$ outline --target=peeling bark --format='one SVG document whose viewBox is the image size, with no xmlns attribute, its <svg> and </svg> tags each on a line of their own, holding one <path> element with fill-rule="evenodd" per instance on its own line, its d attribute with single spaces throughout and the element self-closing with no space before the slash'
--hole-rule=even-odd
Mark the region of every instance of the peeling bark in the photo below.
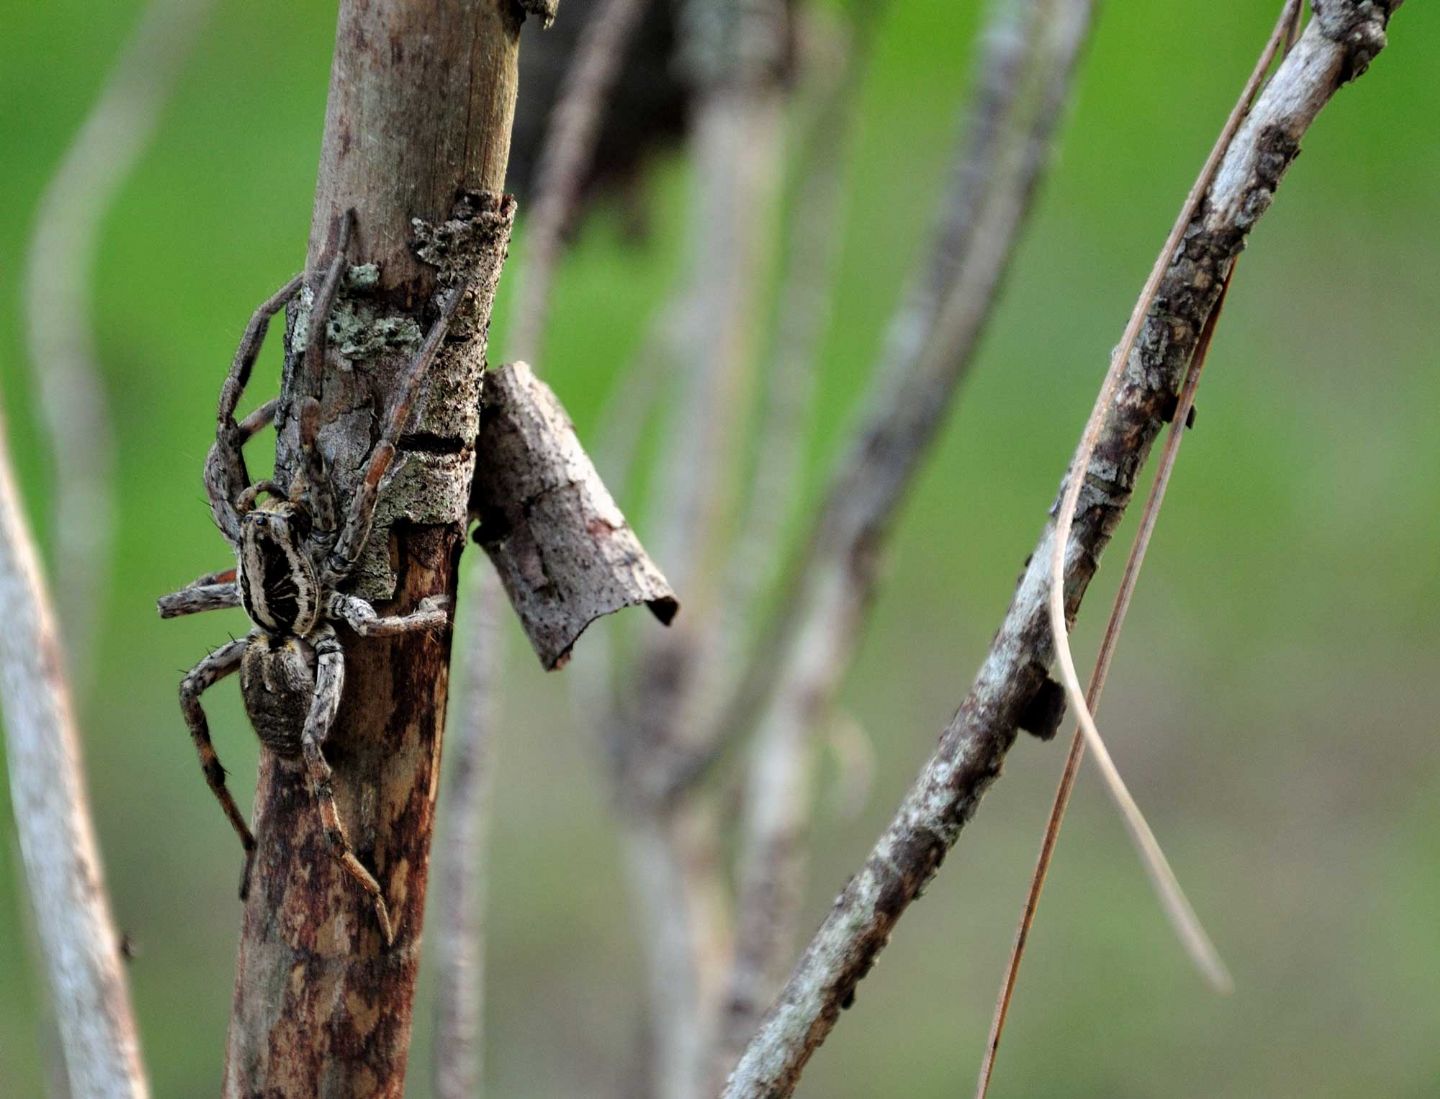
<svg viewBox="0 0 1440 1099">
<path fill-rule="evenodd" d="M 563 666 L 581 632 L 597 618 L 628 606 L 647 605 L 658 620 L 668 625 L 679 607 L 672 589 L 645 552 L 593 466 L 560 402 L 523 362 L 492 369 L 488 376 L 473 507 L 481 522 L 474 537 L 490 557 L 538 657 L 548 670 Z"/>
</svg>

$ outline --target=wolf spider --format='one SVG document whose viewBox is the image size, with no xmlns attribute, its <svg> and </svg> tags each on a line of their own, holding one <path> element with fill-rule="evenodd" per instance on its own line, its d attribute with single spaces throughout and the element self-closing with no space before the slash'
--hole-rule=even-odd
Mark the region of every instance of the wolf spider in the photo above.
<svg viewBox="0 0 1440 1099">
<path fill-rule="evenodd" d="M 351 574 L 370 535 L 379 491 L 429 366 L 442 341 L 464 288 L 451 288 L 440 299 L 440 313 L 404 375 L 386 415 L 383 433 L 371 450 L 363 478 L 341 521 L 328 464 L 317 444 L 326 325 L 345 271 L 352 213 L 341 218 L 336 253 L 313 300 L 299 380 L 297 468 L 287 488 L 270 479 L 249 484 L 242 445 L 273 420 L 280 401 L 272 399 L 239 423 L 234 415 L 271 320 L 299 292 L 303 276 L 296 276 L 253 313 L 220 394 L 216 436 L 205 463 L 205 483 L 214 520 L 236 553 L 236 569 L 204 576 L 158 602 L 162 618 L 242 605 L 254 627 L 247 636 L 214 650 L 184 677 L 179 690 L 181 707 L 208 783 L 245 848 L 240 896 L 246 897 L 257 842 L 228 789 L 200 701 L 201 694 L 219 680 L 239 670 L 246 712 L 264 748 L 285 760 L 301 760 L 333 857 L 370 898 L 386 945 L 393 943 L 393 927 L 380 885 L 354 854 L 339 816 L 323 745 L 334 721 L 342 693 L 345 654 L 333 624 L 341 621 L 363 638 L 444 627 L 447 617 L 445 597 L 425 599 L 413 613 L 381 617 L 367 600 L 338 589 Z"/>
</svg>

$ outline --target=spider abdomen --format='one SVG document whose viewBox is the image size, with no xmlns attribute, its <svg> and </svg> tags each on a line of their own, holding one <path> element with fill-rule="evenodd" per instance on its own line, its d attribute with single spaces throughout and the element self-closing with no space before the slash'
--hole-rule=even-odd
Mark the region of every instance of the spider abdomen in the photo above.
<svg viewBox="0 0 1440 1099">
<path fill-rule="evenodd" d="M 283 758 L 295 758 L 300 755 L 302 731 L 315 689 L 315 657 L 312 647 L 298 638 L 276 639 L 258 632 L 243 653 L 240 670 L 242 698 L 252 726 L 265 748 Z"/>
</svg>

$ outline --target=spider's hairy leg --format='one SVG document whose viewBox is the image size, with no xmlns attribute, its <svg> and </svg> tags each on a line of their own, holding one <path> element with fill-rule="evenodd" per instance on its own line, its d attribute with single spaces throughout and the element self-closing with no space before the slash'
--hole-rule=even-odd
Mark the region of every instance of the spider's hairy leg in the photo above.
<svg viewBox="0 0 1440 1099">
<path fill-rule="evenodd" d="M 240 889 L 241 899 L 246 897 L 256 844 L 253 835 L 225 783 L 225 773 L 212 744 L 207 719 L 199 700 L 201 694 L 216 682 L 238 670 L 247 641 L 243 639 L 232 641 L 213 652 L 197 664 L 182 680 L 179 690 L 181 708 L 199 757 L 206 780 L 240 839 L 245 852 L 245 860 Z"/>
<path fill-rule="evenodd" d="M 359 597 L 336 592 L 330 599 L 326 612 L 332 620 L 343 621 L 361 637 L 382 637 L 422 630 L 442 630 L 448 623 L 447 607 L 450 601 L 448 596 L 434 596 L 424 599 L 415 611 L 404 615 L 380 616 L 369 602 Z"/>
<path fill-rule="evenodd" d="M 333 791 L 332 771 L 324 756 L 322 747 L 335 718 L 343 689 L 344 669 L 343 650 L 332 628 L 323 625 L 314 636 L 313 645 L 317 659 L 315 691 L 302 735 L 302 752 L 312 795 L 316 801 L 323 829 L 334 856 L 341 866 L 371 898 L 383 939 L 387 947 L 393 944 L 395 934 L 380 884 L 353 853 L 341 822 Z"/>
<path fill-rule="evenodd" d="M 279 404 L 278 398 L 271 398 L 253 411 L 237 424 L 241 443 L 246 442 L 265 427 L 272 423 Z"/>
<path fill-rule="evenodd" d="M 221 389 L 217 413 L 216 439 L 207 456 L 204 478 L 216 523 L 233 544 L 239 539 L 239 519 L 234 506 L 235 495 L 249 482 L 242 451 L 243 443 L 265 424 L 259 424 L 248 430 L 235 422 L 234 415 L 265 337 L 271 319 L 294 297 L 301 284 L 301 276 L 297 275 L 259 306 L 251 317 Z M 256 416 L 252 415 L 244 421 L 248 426 Z"/>
<path fill-rule="evenodd" d="M 453 287 L 442 295 L 439 313 L 424 342 L 412 360 L 387 413 L 383 434 L 372 450 L 363 480 L 355 492 L 342 532 L 326 564 L 324 578 L 328 587 L 350 575 L 370 535 L 381 482 L 393 462 L 398 440 L 405 430 L 426 374 L 443 341 L 450 322 L 464 295 L 464 287 Z"/>
<path fill-rule="evenodd" d="M 157 599 L 157 608 L 161 618 L 168 619 L 185 615 L 241 606 L 241 598 L 238 585 L 234 579 L 234 569 L 228 571 L 229 579 L 218 579 L 228 574 L 222 573 L 200 578 L 182 589 Z"/>
<path fill-rule="evenodd" d="M 337 239 L 334 254 L 313 300 L 306 330 L 306 342 L 302 360 L 299 393 L 298 417 L 301 464 L 291 491 L 291 499 L 298 501 L 305 496 L 316 523 L 323 530 L 333 530 L 336 523 L 333 493 L 323 457 L 317 445 L 327 327 L 348 263 L 346 255 L 353 227 L 354 211 L 349 210 L 339 218 L 334 230 Z"/>
</svg>

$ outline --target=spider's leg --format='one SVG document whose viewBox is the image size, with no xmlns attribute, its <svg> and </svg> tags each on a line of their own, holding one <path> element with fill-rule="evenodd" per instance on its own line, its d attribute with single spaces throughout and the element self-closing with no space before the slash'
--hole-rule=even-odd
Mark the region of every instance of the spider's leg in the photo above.
<svg viewBox="0 0 1440 1099">
<path fill-rule="evenodd" d="M 301 456 L 301 467 L 291 491 L 291 498 L 297 500 L 306 495 L 316 524 L 320 529 L 333 531 L 336 523 L 333 495 L 323 456 L 316 445 L 320 418 L 320 399 L 323 388 L 323 366 L 327 327 L 347 266 L 346 254 L 353 226 L 354 212 L 350 209 L 338 219 L 335 251 L 324 278 L 314 297 L 306 331 L 306 341 L 301 367 L 298 413 L 298 433 Z"/>
<path fill-rule="evenodd" d="M 353 853 L 341 822 L 333 791 L 332 772 L 321 747 L 334 721 L 342 693 L 344 673 L 343 650 L 331 627 L 323 626 L 316 633 L 313 645 L 317 658 L 315 691 L 302 735 L 302 751 L 312 794 L 316 801 L 323 829 L 334 856 L 341 866 L 371 898 L 386 947 L 393 944 L 394 934 L 387 906 L 379 883 Z"/>
<path fill-rule="evenodd" d="M 255 839 L 225 783 L 225 772 L 213 748 L 206 716 L 199 700 L 201 694 L 218 680 L 235 672 L 239 668 L 247 639 L 232 641 L 213 652 L 194 667 L 182 680 L 179 690 L 181 708 L 199 757 L 207 782 L 241 841 L 245 852 L 245 865 L 240 888 L 241 899 L 245 897 L 248 887 L 250 866 L 254 856 Z"/>
<path fill-rule="evenodd" d="M 246 329 L 221 389 L 217 414 L 216 439 L 207 457 L 205 469 L 205 482 L 216 524 L 233 544 L 239 540 L 239 521 L 233 500 L 249 481 L 241 448 L 258 427 L 247 433 L 235 423 L 234 414 L 264 340 L 270 321 L 293 297 L 301 285 L 301 276 L 297 275 L 257 308 Z"/>
<path fill-rule="evenodd" d="M 454 287 L 442 295 L 440 312 L 398 387 L 395 398 L 388 411 L 383 434 L 372 450 L 364 477 L 355 494 L 342 531 L 325 567 L 325 583 L 329 586 L 348 576 L 353 569 L 369 537 L 381 482 L 393 462 L 397 441 L 405 430 L 426 374 L 443 341 L 450 322 L 463 296 L 464 287 Z"/>
<path fill-rule="evenodd" d="M 271 398 L 253 411 L 237 424 L 241 443 L 246 442 L 265 427 L 272 423 L 279 404 L 278 398 Z"/>
<path fill-rule="evenodd" d="M 158 600 L 157 608 L 161 617 L 166 619 L 207 611 L 232 608 L 242 604 L 238 585 L 234 579 L 210 581 L 210 577 L 203 577 L 191 584 Z M 233 578 L 233 569 L 229 573 Z"/>
<path fill-rule="evenodd" d="M 343 621 L 361 636 L 375 637 L 390 636 L 413 631 L 444 628 L 448 621 L 447 607 L 449 603 L 448 595 L 424 599 L 415 611 L 405 615 L 380 616 L 369 602 L 359 597 L 336 592 L 329 601 L 326 614 L 333 620 Z"/>
</svg>

